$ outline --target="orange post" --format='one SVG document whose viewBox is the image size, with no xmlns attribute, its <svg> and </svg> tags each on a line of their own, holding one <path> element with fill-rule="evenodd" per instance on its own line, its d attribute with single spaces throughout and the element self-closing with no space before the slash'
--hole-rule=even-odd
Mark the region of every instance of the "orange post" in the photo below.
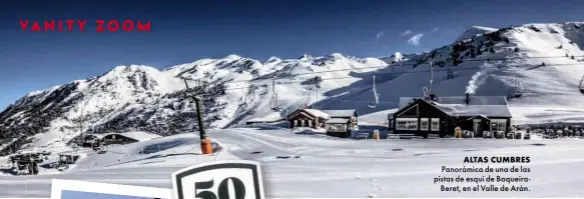
<svg viewBox="0 0 584 199">
<path fill-rule="evenodd" d="M 213 152 L 213 150 L 211 142 L 209 139 L 202 139 L 201 142 L 201 150 L 202 154 L 212 154 Z"/>
<path fill-rule="evenodd" d="M 455 138 L 462 138 L 462 134 L 461 129 L 460 127 L 456 127 L 455 130 Z"/>
</svg>

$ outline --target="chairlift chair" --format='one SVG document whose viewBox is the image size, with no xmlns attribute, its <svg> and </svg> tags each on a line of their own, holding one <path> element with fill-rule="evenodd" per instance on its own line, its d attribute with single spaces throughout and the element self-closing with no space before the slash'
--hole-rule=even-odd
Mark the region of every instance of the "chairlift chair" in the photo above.
<svg viewBox="0 0 584 199">
<path fill-rule="evenodd" d="M 584 96 L 584 76 L 583 76 L 580 82 L 579 86 L 579 90 Z"/>
<path fill-rule="evenodd" d="M 371 108 L 376 108 L 376 106 L 379 102 L 379 97 L 380 95 L 376 92 L 375 75 L 373 77 L 373 88 L 372 86 L 374 97 L 374 102 L 370 102 L 368 106 Z"/>
</svg>

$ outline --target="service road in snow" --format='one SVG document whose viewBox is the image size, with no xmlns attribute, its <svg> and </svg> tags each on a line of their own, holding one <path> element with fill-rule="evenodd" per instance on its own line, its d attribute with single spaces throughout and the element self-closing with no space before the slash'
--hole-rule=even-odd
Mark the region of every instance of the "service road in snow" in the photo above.
<svg viewBox="0 0 584 199">
<path fill-rule="evenodd" d="M 236 128 L 238 129 L 210 130 L 208 135 L 227 148 L 217 157 L 203 157 L 199 155 L 167 156 L 145 160 L 128 161 L 127 166 L 122 163 L 118 166 L 73 171 L 66 174 L 44 175 L 34 176 L 0 177 L 0 195 L 11 197 L 48 197 L 52 178 L 70 179 L 166 188 L 171 188 L 170 173 L 191 164 L 220 158 L 225 159 L 237 158 L 262 161 L 267 197 L 428 197 L 565 197 L 584 196 L 584 191 L 580 185 L 584 183 L 584 175 L 577 175 L 584 166 L 584 140 L 574 139 L 546 140 L 444 140 L 440 139 L 386 140 L 363 140 L 359 141 L 333 138 L 320 135 L 295 135 L 287 129 L 264 129 Z M 434 178 L 441 176 L 456 177 L 457 173 L 441 173 L 442 166 L 453 167 L 488 166 L 484 164 L 463 164 L 464 156 L 531 156 L 531 163 L 522 165 L 530 168 L 531 173 L 491 173 L 493 177 L 499 175 L 503 177 L 529 177 L 530 182 L 520 184 L 529 187 L 530 192 L 450 192 L 440 191 L 440 184 L 434 184 Z M 463 177 L 480 177 L 490 174 L 484 173 L 459 173 Z M 514 164 L 489 164 L 495 167 L 510 167 Z M 446 182 L 445 186 L 457 186 Z M 468 186 L 477 186 L 476 182 Z"/>
</svg>

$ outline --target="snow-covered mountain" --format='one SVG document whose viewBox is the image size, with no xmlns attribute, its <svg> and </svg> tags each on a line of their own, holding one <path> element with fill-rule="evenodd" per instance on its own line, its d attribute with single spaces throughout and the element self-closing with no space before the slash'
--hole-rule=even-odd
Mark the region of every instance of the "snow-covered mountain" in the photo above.
<svg viewBox="0 0 584 199">
<path fill-rule="evenodd" d="M 204 118 L 209 128 L 221 128 L 235 125 L 253 117 L 261 117 L 273 113 L 270 102 L 272 95 L 272 78 L 277 77 L 275 89 L 278 95 L 277 106 L 284 109 L 282 113 L 326 98 L 324 93 L 337 88 L 346 87 L 360 79 L 350 75 L 354 73 L 374 71 L 378 67 L 388 66 L 385 62 L 375 58 L 367 58 L 363 59 L 345 56 L 337 53 L 320 57 L 303 56 L 298 59 L 283 60 L 273 57 L 263 63 L 257 60 L 231 55 L 218 59 L 204 59 L 167 68 L 161 71 L 149 66 L 119 66 L 100 76 L 73 82 L 42 91 L 32 92 L 20 99 L 0 113 L 0 140 L 22 134 L 32 137 L 31 145 L 35 147 L 47 146 L 59 147 L 81 133 L 80 129 L 86 133 L 103 133 L 115 131 L 141 130 L 153 132 L 163 135 L 175 134 L 196 128 L 196 117 L 194 101 L 189 96 L 197 95 L 204 99 Z M 186 77 L 198 81 L 189 83 L 190 89 L 186 89 L 183 81 L 176 76 Z M 318 73 L 331 70 L 337 71 L 328 73 Z M 325 81 L 321 79 L 334 79 Z"/>
<path fill-rule="evenodd" d="M 431 91 L 438 96 L 460 96 L 467 92 L 477 95 L 495 95 L 510 96 L 517 92 L 523 91 L 523 96 L 519 98 L 509 98 L 511 110 L 514 115 L 514 121 L 518 123 L 550 122 L 563 121 L 567 122 L 584 120 L 584 97 L 577 89 L 584 72 L 584 67 L 582 46 L 584 46 L 584 22 L 570 22 L 558 24 L 528 24 L 516 27 L 504 28 L 477 35 L 473 38 L 466 39 L 416 56 L 409 56 L 407 61 L 376 71 L 377 91 L 380 95 L 380 104 L 374 109 L 366 107 L 368 103 L 374 99 L 371 91 L 355 92 L 320 102 L 320 104 L 342 107 L 356 107 L 361 114 L 366 114 L 396 108 L 399 97 L 410 96 L 414 97 L 423 95 L 423 87 L 427 86 L 430 78 L 430 61 L 435 65 Z M 448 68 L 452 69 L 451 77 L 448 77 Z"/>
<path fill-rule="evenodd" d="M 396 108 L 400 96 L 421 96 L 423 87 L 428 85 L 430 61 L 436 66 L 431 91 L 439 96 L 460 95 L 469 92 L 478 95 L 510 95 L 515 92 L 523 91 L 524 95 L 520 98 L 509 98 L 517 121 L 562 119 L 567 120 L 581 119 L 584 114 L 583 96 L 577 90 L 579 81 L 584 73 L 584 65 L 581 61 L 584 32 L 584 23 L 572 22 L 560 24 L 528 24 L 516 27 L 493 29 L 476 26 L 467 31 L 454 43 L 425 53 L 404 55 L 397 53 L 389 57 L 375 58 L 356 58 L 335 53 L 324 56 L 303 55 L 296 59 L 282 59 L 274 57 L 261 61 L 233 55 L 218 59 L 205 59 L 160 70 L 146 66 L 119 66 L 100 76 L 76 81 L 42 91 L 29 93 L 0 113 L 0 140 L 24 133 L 30 137 L 32 146 L 62 146 L 82 131 L 100 133 L 115 131 L 142 130 L 165 135 L 175 134 L 196 128 L 194 102 L 189 96 L 197 95 L 203 98 L 206 124 L 211 128 L 220 128 L 236 126 L 251 118 L 274 117 L 273 105 L 284 109 L 279 114 L 284 115 L 301 106 L 308 105 L 325 109 L 357 109 L 361 115 Z M 376 76 L 377 91 L 380 95 L 380 101 L 376 108 L 366 106 L 373 100 L 372 87 L 372 75 Z M 272 105 L 272 78 L 276 76 L 277 103 Z M 190 83 L 190 89 L 186 89 L 178 75 L 198 80 Z M 449 78 L 446 71 L 449 67 L 453 72 Z M 551 56 L 556 58 L 533 58 Z"/>
<path fill-rule="evenodd" d="M 458 37 L 457 41 L 461 41 L 463 40 L 470 39 L 479 35 L 480 35 L 497 31 L 497 29 L 488 27 L 480 26 L 472 26 L 472 27 L 465 31 Z"/>
</svg>

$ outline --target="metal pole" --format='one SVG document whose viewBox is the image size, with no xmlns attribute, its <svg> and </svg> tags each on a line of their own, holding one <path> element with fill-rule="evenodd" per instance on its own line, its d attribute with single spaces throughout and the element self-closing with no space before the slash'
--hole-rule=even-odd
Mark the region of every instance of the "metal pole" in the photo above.
<svg viewBox="0 0 584 199">
<path fill-rule="evenodd" d="M 196 106 L 197 118 L 199 128 L 200 138 L 201 140 L 205 140 L 206 139 L 206 135 L 203 124 L 203 120 L 201 108 L 200 101 L 201 100 L 197 97 L 192 96 L 195 102 Z"/>
<path fill-rule="evenodd" d="M 195 96 L 191 96 L 191 98 L 195 101 L 197 117 L 198 126 L 200 137 L 202 154 L 209 154 L 213 153 L 212 150 L 210 142 L 207 139 L 206 133 L 204 129 L 203 119 L 202 115 L 200 99 L 199 98 Z M 187 79 L 182 78 L 184 79 L 183 80 L 187 89 L 190 89 L 188 85 Z M 185 96 L 187 95 L 185 92 Z"/>
<path fill-rule="evenodd" d="M 431 91 L 433 82 L 433 62 L 430 62 L 430 74 L 429 87 L 428 92 L 430 95 Z"/>
</svg>

